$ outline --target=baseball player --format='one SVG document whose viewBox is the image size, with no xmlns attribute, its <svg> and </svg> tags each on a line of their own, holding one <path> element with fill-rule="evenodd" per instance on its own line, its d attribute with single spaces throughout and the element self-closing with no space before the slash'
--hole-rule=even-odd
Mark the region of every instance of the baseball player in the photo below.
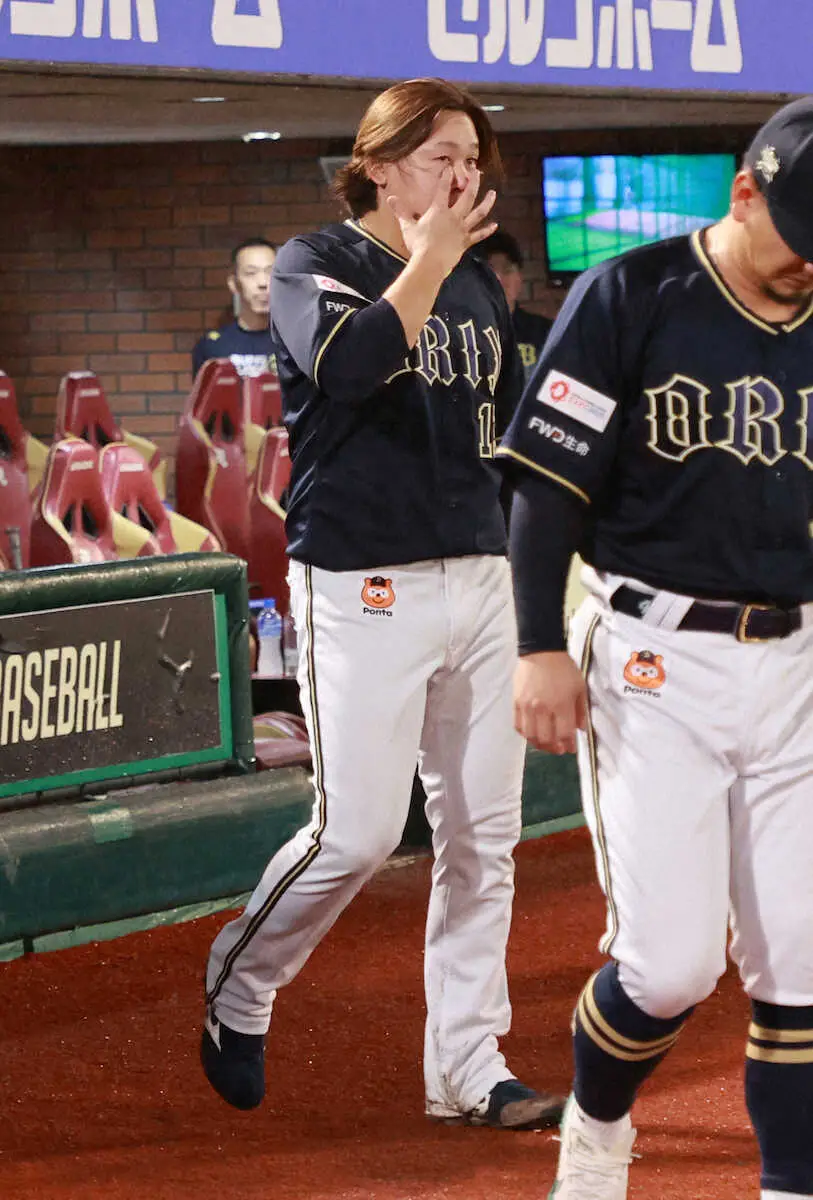
<svg viewBox="0 0 813 1200">
<path fill-rule="evenodd" d="M 271 271 L 276 257 L 276 246 L 265 238 L 255 237 L 244 240 L 231 253 L 231 268 L 227 280 L 234 306 L 234 320 L 218 329 L 211 330 L 195 344 L 192 354 L 192 371 L 194 378 L 205 361 L 215 358 L 230 358 L 240 376 L 255 377 L 274 368 L 273 348 L 269 328 L 269 296 Z"/>
<path fill-rule="evenodd" d="M 245 911 L 214 940 L 207 973 L 208 1013 L 202 1044 L 202 1064 L 213 1087 L 233 1106 L 251 1108 L 264 1092 L 263 1049 L 276 990 L 293 978 L 350 900 L 399 843 L 407 816 L 416 761 L 420 763 L 435 857 L 426 933 L 425 1111 L 435 1118 L 501 1127 L 536 1128 L 558 1121 L 562 1102 L 516 1080 L 497 1047 L 511 1020 L 504 964 L 513 893 L 513 849 L 519 834 L 524 742 L 512 728 L 511 683 L 516 660 L 516 631 L 494 446 L 519 396 L 519 370 L 505 297 L 491 271 L 463 253 L 496 227 L 487 219 L 496 194 L 477 200 L 482 172 L 499 165 L 494 136 L 482 108 L 456 86 L 437 80 L 415 80 L 393 86 L 374 101 L 360 125 L 351 162 L 338 177 L 337 190 L 353 216 L 312 235 L 293 238 L 279 253 L 272 281 L 271 310 L 292 464 L 287 520 L 292 606 L 300 641 L 299 682 L 312 745 L 315 798 L 312 820 L 271 860 Z"/>
<path fill-rule="evenodd" d="M 532 375 L 553 322 L 548 318 L 525 309 L 518 302 L 524 286 L 523 274 L 524 258 L 517 239 L 505 230 L 499 229 L 474 248 L 473 252 L 488 262 L 502 284 L 512 316 L 516 341 L 526 380 Z"/>
<path fill-rule="evenodd" d="M 635 250 L 589 271 L 574 284 L 499 453 L 517 469 L 511 540 L 521 653 L 515 688 L 516 727 L 537 745 L 560 753 L 578 747 L 583 802 L 609 913 L 602 947 L 610 957 L 581 992 L 574 1020 L 575 1083 L 563 1120 L 555 1200 L 623 1200 L 634 1137 L 630 1113 L 638 1089 L 678 1038 L 693 1007 L 712 992 L 725 967 L 729 912 L 732 953 L 753 1009 L 746 1050 L 745 1095 L 762 1156 L 762 1200 L 813 1198 L 813 555 L 809 531 L 813 485 L 813 96 L 784 107 L 758 132 L 732 185 L 729 215 L 694 235 Z M 567 655 L 560 614 L 568 560 L 577 547 L 585 560 L 589 595 L 573 620 Z"/>
</svg>

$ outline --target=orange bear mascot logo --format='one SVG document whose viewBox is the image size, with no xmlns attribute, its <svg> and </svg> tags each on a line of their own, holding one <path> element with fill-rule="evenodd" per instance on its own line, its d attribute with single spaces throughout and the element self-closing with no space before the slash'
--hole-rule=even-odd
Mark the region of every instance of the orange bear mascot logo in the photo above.
<svg viewBox="0 0 813 1200">
<path fill-rule="evenodd" d="M 623 674 L 626 681 L 634 687 L 649 690 L 660 688 L 666 680 L 666 674 L 662 665 L 663 657 L 648 650 L 638 652 L 634 650 L 625 666 Z"/>
<path fill-rule="evenodd" d="M 391 579 L 380 576 L 366 577 L 361 593 L 361 597 L 364 604 L 372 608 L 382 610 L 390 608 L 395 603 L 395 595 Z"/>
</svg>

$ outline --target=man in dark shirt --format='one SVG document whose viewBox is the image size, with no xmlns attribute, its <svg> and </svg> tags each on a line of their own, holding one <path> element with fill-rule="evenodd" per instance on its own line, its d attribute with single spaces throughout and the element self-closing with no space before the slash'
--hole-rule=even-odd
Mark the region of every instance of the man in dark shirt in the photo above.
<svg viewBox="0 0 813 1200">
<path fill-rule="evenodd" d="M 270 331 L 270 275 L 276 256 L 276 246 L 265 238 L 258 237 L 244 240 L 233 250 L 227 284 L 233 298 L 235 317 L 234 321 L 203 336 L 195 345 L 192 356 L 194 378 L 204 361 L 216 358 L 229 358 L 242 377 L 254 377 L 274 368 L 273 350 Z"/>
<path fill-rule="evenodd" d="M 499 229 L 474 249 L 474 253 L 488 262 L 502 284 L 513 319 L 517 348 L 523 365 L 526 381 L 530 378 L 552 325 L 550 319 L 522 308 L 518 302 L 524 286 L 523 274 L 524 258 L 517 239 L 503 229 Z"/>
</svg>

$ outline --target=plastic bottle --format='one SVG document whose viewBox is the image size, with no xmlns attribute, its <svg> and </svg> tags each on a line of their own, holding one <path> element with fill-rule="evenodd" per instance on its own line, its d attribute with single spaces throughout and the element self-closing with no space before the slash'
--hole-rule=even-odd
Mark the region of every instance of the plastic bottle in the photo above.
<svg viewBox="0 0 813 1200">
<path fill-rule="evenodd" d="M 259 647 L 257 674 L 262 677 L 279 678 L 283 676 L 282 642 L 282 620 L 276 608 L 275 598 L 264 599 L 263 606 L 258 616 L 257 624 Z"/>
<path fill-rule="evenodd" d="M 283 618 L 282 629 L 282 650 L 284 675 L 288 678 L 295 678 L 297 674 L 298 660 L 298 654 L 297 635 L 292 616 L 288 614 Z"/>
</svg>

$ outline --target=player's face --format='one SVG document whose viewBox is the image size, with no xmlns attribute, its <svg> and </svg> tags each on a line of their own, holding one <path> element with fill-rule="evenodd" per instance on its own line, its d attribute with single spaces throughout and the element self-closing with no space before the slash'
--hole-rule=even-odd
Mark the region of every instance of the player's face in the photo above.
<svg viewBox="0 0 813 1200">
<path fill-rule="evenodd" d="M 778 304 L 796 307 L 808 300 L 813 293 L 813 265 L 796 255 L 779 235 L 772 221 L 765 198 L 753 184 L 748 190 L 747 183 L 739 200 L 740 214 L 746 233 L 746 265 L 756 286 L 765 297 Z M 734 212 L 736 217 L 738 203 L 735 184 Z"/>
<path fill-rule="evenodd" d="M 505 292 L 509 308 L 513 312 L 519 299 L 523 284 L 521 268 L 509 259 L 505 253 L 496 253 L 488 257 L 488 262 L 500 281 Z"/>
<path fill-rule="evenodd" d="M 269 313 L 269 296 L 271 271 L 276 255 L 272 249 L 262 246 L 244 248 L 239 254 L 234 271 L 229 278 L 229 286 L 238 303 L 239 309 L 237 316 L 250 314 L 256 317 L 267 317 Z"/>
<path fill-rule="evenodd" d="M 419 219 L 429 207 L 436 192 L 441 174 L 448 165 L 452 167 L 453 177 L 449 200 L 451 207 L 465 188 L 471 175 L 478 169 L 479 145 L 475 127 L 470 117 L 462 112 L 442 112 L 436 117 L 430 137 L 411 154 L 395 163 L 383 165 L 385 195 L 393 195 Z"/>
</svg>

